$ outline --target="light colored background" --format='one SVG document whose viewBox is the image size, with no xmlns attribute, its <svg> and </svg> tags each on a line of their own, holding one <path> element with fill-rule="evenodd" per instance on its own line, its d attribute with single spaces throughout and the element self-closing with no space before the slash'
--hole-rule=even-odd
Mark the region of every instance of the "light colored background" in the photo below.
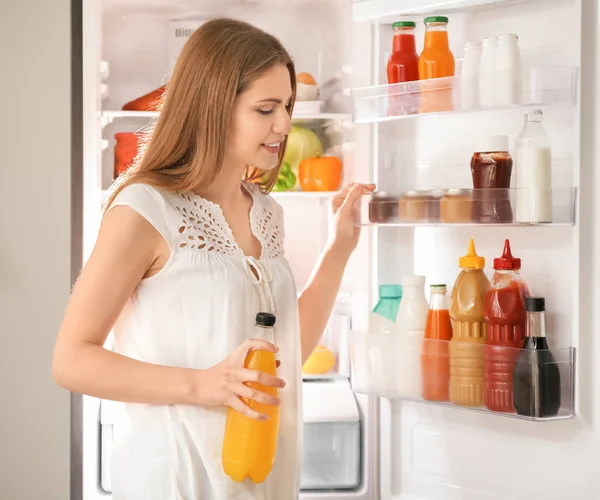
<svg viewBox="0 0 600 500">
<path fill-rule="evenodd" d="M 57 387 L 51 378 L 51 358 L 54 342 L 71 287 L 71 51 L 70 0 L 0 0 L 0 331 L 2 342 L 0 350 L 0 498 L 9 500 L 69 500 L 70 462 L 70 406 L 69 393 Z"/>
</svg>

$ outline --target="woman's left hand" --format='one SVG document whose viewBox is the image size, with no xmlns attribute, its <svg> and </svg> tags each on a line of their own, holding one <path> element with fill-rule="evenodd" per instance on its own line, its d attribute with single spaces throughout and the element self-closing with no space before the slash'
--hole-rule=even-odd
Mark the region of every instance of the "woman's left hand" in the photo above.
<svg viewBox="0 0 600 500">
<path fill-rule="evenodd" d="M 332 205 L 334 217 L 334 233 L 333 238 L 330 244 L 331 249 L 345 258 L 349 257 L 356 247 L 358 243 L 360 235 L 360 226 L 357 225 L 360 217 L 360 210 L 359 203 L 362 196 L 373 192 L 375 188 L 375 184 L 366 184 L 354 183 L 347 186 L 334 196 L 332 201 Z"/>
</svg>

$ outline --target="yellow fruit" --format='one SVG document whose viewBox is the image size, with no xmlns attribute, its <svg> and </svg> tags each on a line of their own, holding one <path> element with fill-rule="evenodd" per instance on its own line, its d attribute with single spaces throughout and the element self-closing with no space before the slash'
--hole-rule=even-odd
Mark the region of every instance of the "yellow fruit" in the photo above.
<svg viewBox="0 0 600 500">
<path fill-rule="evenodd" d="M 335 358 L 332 352 L 326 347 L 322 345 L 318 345 L 309 358 L 305 363 L 303 367 L 303 373 L 311 375 L 320 375 L 328 373 L 335 365 Z"/>
</svg>

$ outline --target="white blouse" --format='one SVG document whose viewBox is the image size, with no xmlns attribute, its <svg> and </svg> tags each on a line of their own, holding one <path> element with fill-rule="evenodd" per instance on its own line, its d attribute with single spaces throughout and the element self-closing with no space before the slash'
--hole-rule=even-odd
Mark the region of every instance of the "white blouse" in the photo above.
<svg viewBox="0 0 600 500">
<path fill-rule="evenodd" d="M 284 256 L 283 209 L 269 196 L 263 195 L 255 185 L 244 183 L 253 200 L 250 219 L 251 230 L 263 247 L 260 259 L 245 256 L 236 242 L 219 206 L 194 194 L 174 194 L 143 184 L 133 184 L 122 190 L 110 207 L 126 204 L 150 222 L 168 243 L 171 254 L 165 266 L 155 275 L 142 280 L 123 310 L 113 329 L 116 351 L 132 358 L 155 364 L 206 370 L 228 356 L 246 339 L 255 336 L 254 320 L 257 312 L 263 311 L 276 313 L 275 341 L 281 365 L 277 373 L 287 384 L 280 392 L 280 431 L 274 468 L 264 483 L 255 485 L 248 479 L 241 483 L 234 482 L 223 471 L 221 456 L 227 408 L 177 405 L 124 404 L 127 417 L 115 430 L 112 478 L 113 500 L 293 500 L 299 497 L 301 442 L 301 352 L 296 291 L 292 272 Z"/>
</svg>

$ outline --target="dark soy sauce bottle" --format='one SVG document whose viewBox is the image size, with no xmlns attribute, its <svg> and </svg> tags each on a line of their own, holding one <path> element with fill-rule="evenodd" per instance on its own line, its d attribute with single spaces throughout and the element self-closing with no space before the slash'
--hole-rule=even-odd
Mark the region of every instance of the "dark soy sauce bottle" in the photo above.
<svg viewBox="0 0 600 500">
<path fill-rule="evenodd" d="M 514 373 L 514 405 L 518 415 L 537 418 L 545 418 L 557 416 L 561 405 L 561 388 L 559 367 L 554 356 L 548 347 L 545 330 L 545 298 L 527 297 L 525 301 L 526 319 L 526 339 L 524 347 L 518 358 Z"/>
</svg>

